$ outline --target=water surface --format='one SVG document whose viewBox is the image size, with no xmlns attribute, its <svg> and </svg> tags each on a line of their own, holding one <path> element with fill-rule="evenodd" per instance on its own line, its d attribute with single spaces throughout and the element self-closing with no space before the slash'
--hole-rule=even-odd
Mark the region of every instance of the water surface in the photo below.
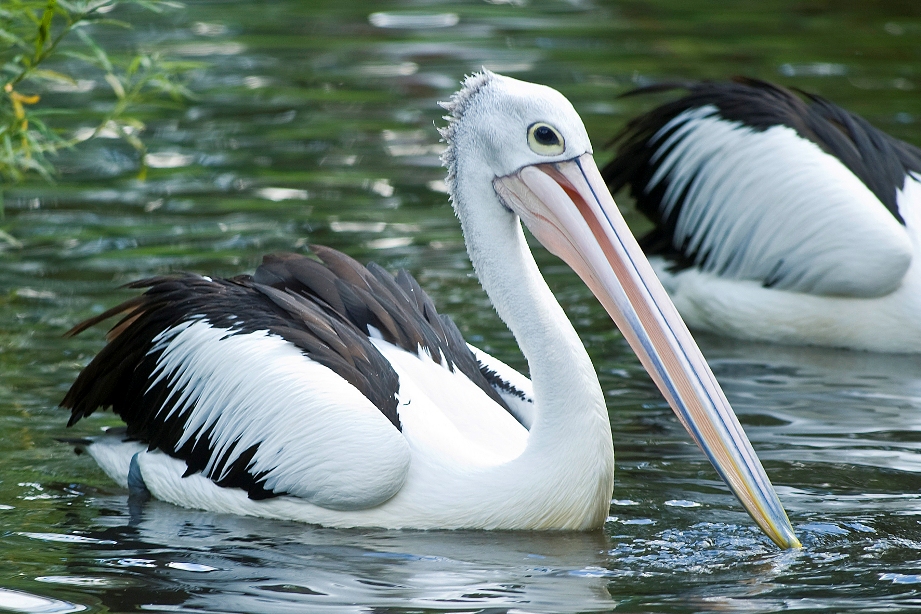
<svg viewBox="0 0 921 614">
<path fill-rule="evenodd" d="M 805 547 L 799 552 L 779 552 L 751 523 L 679 424 L 589 291 L 556 259 L 540 250 L 538 262 L 591 352 L 608 397 L 618 468 L 610 516 L 603 531 L 588 534 L 378 531 L 346 531 L 185 510 L 156 501 L 137 508 L 92 463 L 55 438 L 88 435 L 118 421 L 100 412 L 69 431 L 58 403 L 78 371 L 104 343 L 101 329 L 67 341 L 60 336 L 72 325 L 130 295 L 116 286 L 143 276 L 180 269 L 227 276 L 252 270 L 269 250 L 304 251 L 309 243 L 324 243 L 391 268 L 407 267 L 471 341 L 523 370 L 524 363 L 473 277 L 456 221 L 446 199 L 438 157 L 439 101 L 447 98 L 464 75 L 483 67 L 554 86 L 571 98 L 585 120 L 601 163 L 609 156 L 601 147 L 631 115 L 652 105 L 651 100 L 615 98 L 632 87 L 660 79 L 752 75 L 822 93 L 900 138 L 921 144 L 921 13 L 914 2 L 582 2 L 302 2 L 278 0 L 271 2 L 194 2 L 160 16 L 126 10 L 119 16 L 139 23 L 135 30 L 100 36 L 114 48 L 136 45 L 200 63 L 188 82 L 196 97 L 179 109 L 143 109 L 151 168 L 142 182 L 133 150 L 106 139 L 57 159 L 63 173 L 55 184 L 32 183 L 5 189 L 6 217 L 0 225 L 23 245 L 0 242 L 0 609 L 23 612 L 124 611 L 288 612 L 399 611 L 516 612 L 619 611 L 889 611 L 921 605 L 921 460 L 921 358 L 775 346 L 701 337 L 700 342 L 779 491 Z M 97 88 L 75 93 L 47 93 L 45 98 L 92 109 L 106 88 L 96 74 Z M 645 225 L 620 196 L 629 220 L 640 233 Z"/>
</svg>

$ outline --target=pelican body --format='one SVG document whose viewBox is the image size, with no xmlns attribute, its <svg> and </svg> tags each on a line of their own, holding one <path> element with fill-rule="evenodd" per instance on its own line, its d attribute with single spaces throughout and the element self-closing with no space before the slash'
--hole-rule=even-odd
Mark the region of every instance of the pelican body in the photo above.
<svg viewBox="0 0 921 614">
<path fill-rule="evenodd" d="M 774 541 L 785 548 L 799 545 L 775 492 L 714 377 L 619 214 L 601 179 L 584 126 L 569 101 L 552 89 L 484 72 L 469 77 L 449 103 L 445 137 L 449 192 L 479 279 L 528 360 L 530 379 L 466 343 L 451 320 L 439 314 L 417 283 L 405 271 L 393 276 L 374 265 L 364 266 L 330 248 L 313 247 L 316 258 L 289 254 L 268 256 L 253 275 L 220 280 L 186 273 L 136 282 L 146 292 L 76 327 L 73 333 L 120 313 L 107 344 L 80 375 L 61 404 L 72 409 L 71 423 L 108 405 L 128 424 L 126 434 L 108 435 L 87 448 L 107 474 L 126 486 L 145 488 L 156 497 L 186 507 L 295 520 L 337 527 L 520 529 L 593 529 L 607 518 L 614 477 L 614 456 L 608 416 L 596 373 L 577 334 L 541 276 L 522 232 L 522 220 L 543 244 L 574 267 L 609 311 L 678 415 L 750 514 Z"/>
<path fill-rule="evenodd" d="M 618 154 L 602 173 L 613 193 L 628 185 L 638 207 L 656 226 L 640 243 L 686 322 L 693 328 L 740 338 L 890 352 L 921 352 L 921 183 L 921 151 L 874 128 L 867 121 L 819 97 L 804 95 L 761 81 L 743 79 L 728 83 L 667 84 L 636 90 L 633 94 L 684 88 L 688 93 L 631 121 L 615 139 Z"/>
</svg>

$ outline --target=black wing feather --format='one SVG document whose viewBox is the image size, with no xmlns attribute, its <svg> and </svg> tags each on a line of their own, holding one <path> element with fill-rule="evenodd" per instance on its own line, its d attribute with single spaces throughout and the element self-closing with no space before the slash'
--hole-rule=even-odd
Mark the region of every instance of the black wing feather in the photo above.
<svg viewBox="0 0 921 614">
<path fill-rule="evenodd" d="M 231 335 L 267 331 L 298 347 L 306 356 L 338 373 L 374 404 L 398 430 L 401 426 L 397 409 L 398 375 L 370 340 L 371 326 L 380 331 L 386 340 L 410 352 L 427 351 L 432 358 L 462 372 L 503 408 L 508 408 L 478 364 L 452 320 L 437 313 L 430 299 L 409 274 L 401 270 L 395 278 L 374 264 L 367 269 L 338 251 L 318 246 L 314 250 L 323 262 L 295 254 L 269 254 L 253 275 L 218 280 L 187 273 L 155 277 L 131 283 L 128 288 L 146 288 L 146 292 L 74 327 L 68 334 L 76 334 L 113 316 L 123 316 L 109 332 L 108 343 L 80 374 L 60 404 L 72 410 L 68 426 L 99 409 L 109 407 L 127 423 L 127 436 L 187 462 L 187 475 L 205 471 L 216 453 L 210 431 L 186 438 L 183 428 L 194 405 L 179 413 L 173 411 L 182 394 L 164 377 L 156 380 L 162 351 L 155 343 L 156 337 L 189 321 L 204 320 L 216 327 L 229 329 Z M 220 486 L 243 488 L 254 500 L 284 494 L 265 489 L 265 475 L 254 474 L 248 467 L 259 446 L 252 446 L 237 456 L 230 453 L 235 441 L 206 474 Z"/>
<path fill-rule="evenodd" d="M 633 90 L 624 96 L 664 92 L 677 89 L 688 90 L 685 96 L 657 107 L 651 111 L 632 120 L 609 143 L 619 149 L 616 156 L 601 172 L 613 194 L 628 185 L 639 210 L 656 224 L 656 228 L 640 241 L 645 251 L 669 257 L 681 268 L 706 260 L 705 255 L 690 253 L 686 246 L 673 245 L 675 224 L 686 195 L 680 195 L 668 216 L 661 204 L 669 182 L 665 179 L 650 189 L 652 178 L 669 152 L 661 147 L 680 126 L 674 125 L 665 133 L 660 132 L 673 120 L 686 111 L 712 104 L 722 119 L 738 122 L 756 131 L 764 131 L 776 125 L 787 126 L 838 159 L 868 187 L 900 223 L 904 224 L 896 202 L 897 191 L 902 189 L 908 172 L 921 173 L 921 150 L 887 135 L 859 117 L 816 95 L 802 94 L 806 100 L 790 89 L 752 78 L 737 78 L 732 82 L 671 82 Z"/>
</svg>

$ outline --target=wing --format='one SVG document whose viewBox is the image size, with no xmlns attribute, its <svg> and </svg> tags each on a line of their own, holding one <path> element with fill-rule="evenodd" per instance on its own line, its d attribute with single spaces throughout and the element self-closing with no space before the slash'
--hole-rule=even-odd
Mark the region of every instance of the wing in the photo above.
<svg viewBox="0 0 921 614">
<path fill-rule="evenodd" d="M 665 255 L 679 268 L 694 267 L 725 278 L 755 280 L 767 287 L 825 295 L 864 297 L 881 296 L 898 287 L 910 264 L 913 250 L 896 203 L 908 172 L 921 164 L 917 150 L 876 130 L 860 118 L 816 97 L 810 105 L 788 90 L 750 79 L 741 83 L 681 85 L 691 91 L 686 97 L 661 106 L 631 122 L 615 140 L 619 147 L 618 155 L 603 171 L 613 192 L 629 184 L 639 209 L 657 225 L 643 241 L 647 253 Z"/>
<path fill-rule="evenodd" d="M 479 368 L 490 384 L 503 399 L 518 422 L 529 429 L 533 421 L 535 411 L 533 397 L 533 387 L 529 379 L 500 360 L 473 346 L 468 344 L 469 348 L 476 358 Z"/>
<path fill-rule="evenodd" d="M 396 372 L 371 341 L 374 336 L 463 372 L 506 408 L 499 394 L 489 385 L 453 323 L 435 312 L 429 299 L 405 271 L 395 278 L 378 267 L 365 268 L 337 251 L 316 247 L 324 262 L 292 254 L 269 256 L 253 275 L 224 280 L 192 275 L 152 278 L 131 285 L 148 291 L 74 328 L 73 334 L 117 314 L 124 316 L 109 333 L 109 342 L 79 376 L 61 404 L 72 409 L 70 425 L 101 407 L 111 407 L 126 423 L 128 436 L 186 462 L 188 475 L 199 472 L 221 486 L 245 489 L 253 499 L 290 494 L 333 509 L 356 509 L 380 504 L 401 489 L 409 464 L 409 448 L 400 431 L 397 394 L 401 385 Z"/>
</svg>

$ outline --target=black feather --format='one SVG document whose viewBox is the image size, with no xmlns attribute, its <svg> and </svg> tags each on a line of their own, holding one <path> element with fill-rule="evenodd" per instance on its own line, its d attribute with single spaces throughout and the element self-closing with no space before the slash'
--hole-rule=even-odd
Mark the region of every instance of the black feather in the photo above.
<svg viewBox="0 0 921 614">
<path fill-rule="evenodd" d="M 632 120 L 609 143 L 619 149 L 616 156 L 601 172 L 613 194 L 628 185 L 639 210 L 657 226 L 639 242 L 647 254 L 663 255 L 673 261 L 677 270 L 706 261 L 706 254 L 693 253 L 687 245 L 675 245 L 675 226 L 686 194 L 680 194 L 668 216 L 664 213 L 663 199 L 669 184 L 667 177 L 651 187 L 652 179 L 669 152 L 661 147 L 680 126 L 672 125 L 667 133 L 659 134 L 671 121 L 687 111 L 712 104 L 722 119 L 738 122 L 756 131 L 764 131 L 777 125 L 787 126 L 838 159 L 871 190 L 897 221 L 904 224 L 896 202 L 897 191 L 902 189 L 908 172 L 921 173 L 921 150 L 884 133 L 861 118 L 816 95 L 798 93 L 780 86 L 751 78 L 737 78 L 732 82 L 671 82 L 638 89 L 623 95 L 630 96 L 682 89 L 688 92 L 685 96 L 662 105 Z M 688 188 L 695 183 L 687 181 Z"/>
<path fill-rule="evenodd" d="M 496 380 L 485 375 L 452 321 L 436 312 L 430 299 L 404 270 L 395 278 L 373 263 L 367 268 L 333 249 L 317 246 L 314 250 L 323 262 L 295 254 L 269 254 L 251 277 L 244 275 L 228 279 L 213 279 L 191 274 L 161 276 L 130 283 L 131 288 L 146 288 L 146 292 L 74 327 L 70 334 L 76 334 L 108 318 L 123 315 L 109 333 L 108 343 L 80 374 L 60 404 L 72 410 L 68 426 L 98 409 L 109 407 L 127 423 L 127 437 L 146 443 L 150 450 L 159 450 L 186 462 L 186 474 L 203 473 L 220 486 L 245 489 L 253 500 L 284 494 L 265 489 L 265 475 L 255 473 L 249 466 L 258 449 L 258 443 L 235 455 L 236 441 L 216 460 L 213 432 L 200 432 L 186 438 L 184 429 L 195 402 L 175 412 L 181 393 L 167 376 L 156 381 L 162 352 L 153 339 L 189 321 L 202 320 L 215 327 L 228 329 L 231 335 L 268 331 L 297 347 L 304 355 L 334 371 L 368 398 L 399 431 L 401 424 L 398 412 L 399 377 L 370 339 L 371 327 L 379 330 L 386 340 L 410 352 L 426 351 L 434 359 L 462 372 L 503 408 L 509 409 L 496 390 Z"/>
</svg>

